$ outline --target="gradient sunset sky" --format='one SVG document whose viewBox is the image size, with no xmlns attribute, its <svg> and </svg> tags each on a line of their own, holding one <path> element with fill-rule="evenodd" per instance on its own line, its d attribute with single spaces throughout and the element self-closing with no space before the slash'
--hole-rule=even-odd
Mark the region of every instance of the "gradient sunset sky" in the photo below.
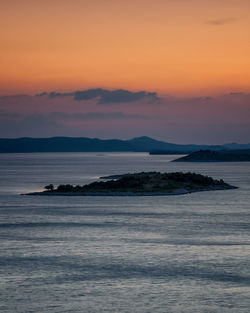
<svg viewBox="0 0 250 313">
<path fill-rule="evenodd" d="M 40 136 L 83 136 L 105 138 L 127 138 L 144 135 L 168 141 L 183 143 L 201 143 L 250 142 L 250 0 L 102 0 L 0 0 L 0 39 L 1 43 L 0 56 L 1 67 L 0 86 L 0 137 Z M 82 91 L 82 97 L 77 97 L 77 91 Z M 89 97 L 88 89 L 95 89 Z"/>
</svg>

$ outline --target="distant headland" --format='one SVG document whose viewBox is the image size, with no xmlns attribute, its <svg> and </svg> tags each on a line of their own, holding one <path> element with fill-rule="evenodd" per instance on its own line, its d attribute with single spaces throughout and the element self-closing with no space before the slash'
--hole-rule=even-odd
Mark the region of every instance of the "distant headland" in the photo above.
<svg viewBox="0 0 250 313">
<path fill-rule="evenodd" d="M 181 157 L 172 161 L 173 162 L 250 162 L 250 149 L 246 149 L 248 150 L 224 150 L 220 151 L 202 150 L 195 152 L 183 157 Z"/>
<path fill-rule="evenodd" d="M 171 173 L 149 172 L 141 172 L 139 173 L 107 176 L 99 178 L 106 180 L 104 181 L 100 181 L 81 186 L 79 185 L 75 186 L 68 184 L 64 185 L 60 185 L 56 188 L 51 184 L 44 187 L 46 191 L 29 193 L 26 195 L 41 195 L 54 196 L 58 195 L 71 196 L 140 196 L 163 195 L 175 195 L 184 194 L 201 191 L 224 190 L 237 188 L 226 183 L 222 180 L 217 180 L 210 177 L 199 174 L 187 172 L 189 173 L 177 172 Z"/>
</svg>

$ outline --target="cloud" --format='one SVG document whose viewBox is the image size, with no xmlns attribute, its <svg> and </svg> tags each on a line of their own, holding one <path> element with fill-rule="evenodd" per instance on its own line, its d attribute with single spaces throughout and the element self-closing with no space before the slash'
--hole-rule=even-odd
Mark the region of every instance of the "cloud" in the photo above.
<svg viewBox="0 0 250 313">
<path fill-rule="evenodd" d="M 74 96 L 74 93 L 61 93 L 55 92 L 51 92 L 47 95 L 51 98 L 60 97 Z"/>
<path fill-rule="evenodd" d="M 99 88 L 95 89 L 92 89 L 80 91 L 76 91 L 74 95 L 74 99 L 77 100 L 88 100 L 96 98 L 99 98 L 99 103 L 103 97 L 104 99 L 106 95 L 111 92 L 111 91 Z"/>
<path fill-rule="evenodd" d="M 234 18 L 230 17 L 232 18 L 227 18 L 215 19 L 207 21 L 206 20 L 206 24 L 209 24 L 215 26 L 221 26 L 235 21 L 236 20 L 238 19 Z"/>
<path fill-rule="evenodd" d="M 200 97 L 195 97 L 185 98 L 185 101 L 188 103 L 192 102 L 193 103 L 201 102 L 199 103 L 207 102 L 213 100 L 213 97 L 209 96 L 204 96 Z M 178 99 L 177 100 L 178 102 Z"/>
<path fill-rule="evenodd" d="M 232 92 L 228 94 L 231 96 L 240 96 L 249 95 L 247 93 L 241 92 Z"/>
<path fill-rule="evenodd" d="M 97 89 L 80 90 L 69 93 L 62 93 L 53 91 L 49 93 L 45 92 L 36 95 L 37 97 L 48 96 L 49 98 L 64 97 L 73 96 L 73 99 L 77 101 L 96 99 L 98 104 L 121 103 L 130 102 L 134 102 L 140 100 L 145 99 L 153 103 L 160 100 L 156 92 L 150 92 L 142 91 L 134 92 L 124 89 L 110 90 L 99 88 L 95 88 Z"/>
<path fill-rule="evenodd" d="M 41 92 L 41 93 L 34 95 L 37 97 L 42 97 L 48 95 L 48 93 L 46 92 Z"/>
<path fill-rule="evenodd" d="M 39 97 L 48 96 L 49 98 L 64 97 L 70 96 L 74 96 L 74 92 L 70 93 L 62 93 L 53 91 L 51 92 L 42 92 L 35 95 L 35 97 Z"/>
<path fill-rule="evenodd" d="M 132 102 L 137 101 L 143 99 L 153 100 L 158 100 L 157 94 L 154 92 L 144 92 L 146 91 L 132 92 L 127 90 L 121 89 L 113 90 L 113 91 L 102 89 L 89 89 L 91 90 L 81 91 L 77 91 L 75 94 L 74 99 L 77 100 L 84 100 L 96 98 L 99 98 L 98 103 L 100 104 L 115 103 L 128 102 Z"/>
</svg>

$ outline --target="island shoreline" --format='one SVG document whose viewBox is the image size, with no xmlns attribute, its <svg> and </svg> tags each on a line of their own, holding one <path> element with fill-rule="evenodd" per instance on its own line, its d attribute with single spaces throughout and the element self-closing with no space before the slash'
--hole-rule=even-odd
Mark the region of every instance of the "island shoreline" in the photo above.
<svg viewBox="0 0 250 313">
<path fill-rule="evenodd" d="M 237 189 L 240 187 L 231 186 L 227 186 L 229 187 L 223 187 L 225 188 L 219 187 L 209 188 L 197 190 L 186 190 L 184 189 L 176 190 L 172 192 L 115 192 L 117 191 L 111 192 L 58 192 L 44 191 L 38 192 L 34 192 L 21 194 L 21 195 L 32 196 L 98 196 L 96 197 L 105 196 L 113 196 L 111 197 L 118 196 L 169 196 L 182 195 L 194 193 L 196 192 L 215 191 L 230 190 Z"/>
</svg>

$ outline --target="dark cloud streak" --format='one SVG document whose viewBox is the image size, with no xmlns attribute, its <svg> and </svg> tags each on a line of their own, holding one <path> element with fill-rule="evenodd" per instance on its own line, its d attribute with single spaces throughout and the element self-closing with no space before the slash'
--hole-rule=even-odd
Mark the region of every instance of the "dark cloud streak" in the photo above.
<svg viewBox="0 0 250 313">
<path fill-rule="evenodd" d="M 38 97 L 48 96 L 50 98 L 62 97 L 66 97 L 73 96 L 73 99 L 77 101 L 96 99 L 98 104 L 122 103 L 139 101 L 144 99 L 153 103 L 160 100 L 156 92 L 148 92 L 144 91 L 134 92 L 128 90 L 122 89 L 112 90 L 108 90 L 100 88 L 95 89 L 79 90 L 74 92 L 66 93 L 55 92 L 55 91 L 49 93 L 45 92 L 35 95 Z"/>
<path fill-rule="evenodd" d="M 207 24 L 214 26 L 223 26 L 223 25 L 231 23 L 237 20 L 238 19 L 234 18 L 230 17 L 232 18 L 225 18 L 217 19 L 206 21 L 206 25 Z"/>
</svg>

